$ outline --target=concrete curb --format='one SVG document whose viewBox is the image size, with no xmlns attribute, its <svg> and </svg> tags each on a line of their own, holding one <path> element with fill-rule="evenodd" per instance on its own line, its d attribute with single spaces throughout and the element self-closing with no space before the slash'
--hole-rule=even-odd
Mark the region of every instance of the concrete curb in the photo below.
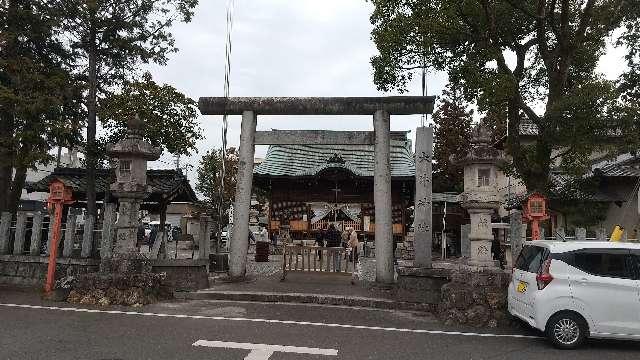
<svg viewBox="0 0 640 360">
<path fill-rule="evenodd" d="M 174 298 L 181 300 L 216 300 L 239 301 L 296 303 L 307 304 L 316 304 L 340 306 L 348 306 L 379 309 L 431 312 L 435 311 L 435 306 L 430 304 L 399 302 L 387 299 L 335 295 L 304 293 L 285 293 L 265 292 L 204 290 L 195 292 L 174 292 Z"/>
</svg>

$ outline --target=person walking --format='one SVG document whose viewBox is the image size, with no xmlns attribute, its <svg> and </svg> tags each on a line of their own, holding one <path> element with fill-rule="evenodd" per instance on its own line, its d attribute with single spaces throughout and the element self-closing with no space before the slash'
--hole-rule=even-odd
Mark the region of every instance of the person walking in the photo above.
<svg viewBox="0 0 640 360">
<path fill-rule="evenodd" d="M 348 246 L 351 250 L 350 259 L 354 264 L 354 269 L 358 261 L 358 245 L 359 247 L 358 235 L 354 228 L 350 228 L 350 233 L 348 242 Z"/>
</svg>

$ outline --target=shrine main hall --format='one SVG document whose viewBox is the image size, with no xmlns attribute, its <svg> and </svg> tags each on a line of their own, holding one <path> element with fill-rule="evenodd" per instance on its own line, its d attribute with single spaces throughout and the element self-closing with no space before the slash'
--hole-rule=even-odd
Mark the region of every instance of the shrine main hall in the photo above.
<svg viewBox="0 0 640 360">
<path fill-rule="evenodd" d="M 293 239 L 313 239 L 315 232 L 333 223 L 340 229 L 352 228 L 369 239 L 373 239 L 375 232 L 374 189 L 374 178 L 375 156 L 374 145 L 271 145 L 263 162 L 254 168 L 254 187 L 263 191 L 269 200 L 269 230 L 271 234 L 277 233 L 283 226 L 287 226 Z M 395 242 L 402 242 L 411 226 L 415 184 L 415 165 L 412 142 L 408 137 L 408 132 L 391 132 L 390 153 L 393 233 Z M 457 203 L 457 197 L 445 194 L 433 194 L 435 233 L 441 223 L 441 215 L 439 210 L 445 202 Z M 449 217 L 455 217 L 454 204 L 450 204 Z"/>
</svg>

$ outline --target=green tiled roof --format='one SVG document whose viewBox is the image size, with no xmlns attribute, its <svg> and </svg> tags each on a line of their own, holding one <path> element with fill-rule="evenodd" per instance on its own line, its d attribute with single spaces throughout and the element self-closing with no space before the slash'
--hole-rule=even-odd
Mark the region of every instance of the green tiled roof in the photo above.
<svg viewBox="0 0 640 360">
<path fill-rule="evenodd" d="M 147 183 L 151 188 L 151 193 L 145 201 L 150 202 L 158 202 L 168 199 L 174 202 L 197 202 L 198 199 L 187 178 L 181 171 L 171 170 L 159 170 L 149 169 L 147 172 Z M 86 170 L 81 168 L 56 168 L 53 173 L 36 182 L 30 183 L 25 186 L 27 192 L 49 192 L 49 184 L 54 180 L 60 180 L 67 186 L 72 188 L 74 196 L 78 200 L 82 200 L 86 199 Z M 96 195 L 98 200 L 102 200 L 105 190 L 109 185 L 110 179 L 114 178 L 115 174 L 113 169 L 96 169 Z"/>
<path fill-rule="evenodd" d="M 359 177 L 374 177 L 374 145 L 271 145 L 264 161 L 253 170 L 256 177 L 294 177 L 315 176 L 324 170 L 338 168 L 345 169 Z M 409 178 L 415 176 L 415 164 L 409 141 L 391 140 L 390 158 L 391 166 L 391 176 L 395 178 Z M 334 161 L 330 161 L 332 157 Z"/>
</svg>

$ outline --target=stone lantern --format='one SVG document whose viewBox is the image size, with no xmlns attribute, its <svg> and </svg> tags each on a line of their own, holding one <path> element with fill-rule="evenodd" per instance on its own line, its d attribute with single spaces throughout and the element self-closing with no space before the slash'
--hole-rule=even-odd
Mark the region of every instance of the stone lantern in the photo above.
<svg viewBox="0 0 640 360">
<path fill-rule="evenodd" d="M 146 173 L 148 161 L 156 160 L 161 156 L 162 150 L 143 140 L 144 122 L 137 116 L 128 120 L 127 137 L 115 144 L 108 144 L 107 149 L 108 155 L 117 160 L 116 175 L 116 181 L 111 184 L 110 188 L 114 197 L 118 198 L 119 204 L 119 216 L 116 225 L 117 237 L 114 252 L 114 258 L 135 258 L 138 252 L 136 245 L 140 206 L 143 200 L 150 194 L 151 190 L 147 183 Z"/>
<path fill-rule="evenodd" d="M 464 191 L 461 197 L 462 207 L 466 209 L 470 216 L 470 231 L 469 235 L 470 245 L 470 251 L 469 266 L 496 267 L 496 262 L 492 260 L 491 245 L 493 238 L 491 219 L 492 214 L 500 207 L 497 188 L 497 176 L 498 168 L 504 160 L 503 152 L 493 147 L 491 143 L 490 132 L 483 124 L 479 124 L 472 130 L 472 140 L 470 148 L 466 155 L 459 160 L 464 166 Z"/>
</svg>

